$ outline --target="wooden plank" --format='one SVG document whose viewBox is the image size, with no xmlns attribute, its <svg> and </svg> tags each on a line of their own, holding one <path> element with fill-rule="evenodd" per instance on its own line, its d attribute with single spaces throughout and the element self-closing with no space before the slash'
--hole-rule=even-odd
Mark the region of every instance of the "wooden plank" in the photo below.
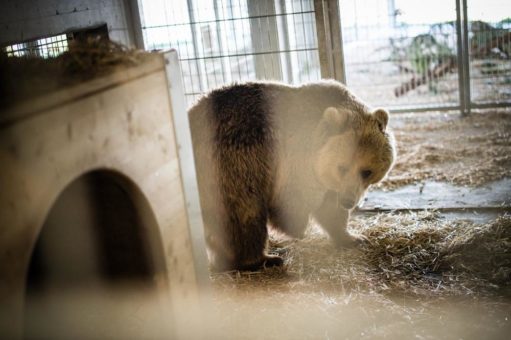
<svg viewBox="0 0 511 340">
<path fill-rule="evenodd" d="M 335 79 L 345 84 L 346 82 L 344 66 L 344 59 L 342 43 L 342 38 L 339 9 L 337 0 L 314 0 L 314 5 L 319 58 L 321 73 L 321 77 L 324 79 L 330 78 Z"/>
</svg>

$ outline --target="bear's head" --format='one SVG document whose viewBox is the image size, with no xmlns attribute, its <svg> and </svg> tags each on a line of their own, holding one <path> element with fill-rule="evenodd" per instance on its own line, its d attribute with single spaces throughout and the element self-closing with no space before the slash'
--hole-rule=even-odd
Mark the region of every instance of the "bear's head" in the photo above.
<svg viewBox="0 0 511 340">
<path fill-rule="evenodd" d="M 329 107 L 324 112 L 320 123 L 317 128 L 317 156 L 314 166 L 316 177 L 325 189 L 337 192 L 339 196 L 339 204 L 346 209 L 351 209 L 355 207 L 363 196 L 369 186 L 382 180 L 390 169 L 395 159 L 395 153 L 394 138 L 387 126 L 389 118 L 388 112 L 383 109 L 378 109 L 371 111 L 367 109 L 354 111 L 342 108 Z"/>
</svg>

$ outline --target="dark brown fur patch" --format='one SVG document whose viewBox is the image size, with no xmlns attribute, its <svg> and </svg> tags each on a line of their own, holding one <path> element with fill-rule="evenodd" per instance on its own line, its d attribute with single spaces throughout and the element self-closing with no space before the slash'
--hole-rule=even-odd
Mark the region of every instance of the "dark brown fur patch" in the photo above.
<svg viewBox="0 0 511 340">
<path fill-rule="evenodd" d="M 273 185 L 273 179 L 271 175 L 275 166 L 274 153 L 274 139 L 272 130 L 271 113 L 264 95 L 263 84 L 252 83 L 234 86 L 217 90 L 211 94 L 212 104 L 212 117 L 208 117 L 213 124 L 213 137 L 214 143 L 213 150 L 218 176 L 218 184 L 222 199 L 222 203 L 225 213 L 222 223 L 224 227 L 223 244 L 230 249 L 236 262 L 223 264 L 227 268 L 250 268 L 262 264 L 266 259 L 263 252 L 267 241 L 267 231 L 268 205 Z"/>
<path fill-rule="evenodd" d="M 264 96 L 264 84 L 250 83 L 238 85 L 220 89 L 212 92 L 211 97 L 213 104 L 213 114 L 212 121 L 215 122 L 215 141 L 218 146 L 246 147 L 256 145 L 271 147 L 271 123 L 269 106 L 267 101 Z"/>
</svg>

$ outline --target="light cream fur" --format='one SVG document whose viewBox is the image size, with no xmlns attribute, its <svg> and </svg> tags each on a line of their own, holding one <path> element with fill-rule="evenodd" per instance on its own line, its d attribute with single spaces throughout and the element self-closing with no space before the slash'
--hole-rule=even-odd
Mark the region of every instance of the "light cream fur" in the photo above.
<svg viewBox="0 0 511 340">
<path fill-rule="evenodd" d="M 307 192 L 307 206 L 317 208 L 321 204 L 325 190 L 331 190 L 338 192 L 340 196 L 352 197 L 355 204 L 362 198 L 369 185 L 380 181 L 391 168 L 395 155 L 394 139 L 392 134 L 387 127 L 389 116 L 386 110 L 380 109 L 373 110 L 338 83 L 330 80 L 299 87 L 292 87 L 276 83 L 272 85 L 272 105 L 279 134 L 279 175 L 278 187 L 282 190 L 291 186 L 300 186 L 303 192 Z M 321 138 L 323 124 L 332 128 L 338 127 L 343 132 L 326 139 Z M 365 182 L 360 177 L 361 169 L 370 169 L 375 173 Z M 373 149 L 358 145 L 359 139 L 369 137 L 373 141 L 372 145 Z M 346 172 L 342 174 L 338 172 L 338 166 L 346 167 Z M 286 183 L 286 179 L 297 179 L 301 181 L 293 183 Z M 277 190 L 276 195 L 282 194 Z"/>
</svg>

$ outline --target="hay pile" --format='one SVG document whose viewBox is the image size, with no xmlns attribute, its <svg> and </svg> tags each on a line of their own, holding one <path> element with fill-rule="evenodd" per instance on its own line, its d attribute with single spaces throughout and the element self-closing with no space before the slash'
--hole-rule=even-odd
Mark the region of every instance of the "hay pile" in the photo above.
<svg viewBox="0 0 511 340">
<path fill-rule="evenodd" d="M 56 57 L 46 59 L 35 57 L 12 57 L 0 56 L 0 108 L 5 108 L 21 100 L 50 92 L 63 87 L 74 85 L 87 80 L 108 74 L 121 67 L 128 67 L 138 65 L 150 54 L 137 50 L 129 49 L 120 44 L 99 37 L 71 42 L 68 51 Z"/>
<path fill-rule="evenodd" d="M 352 233 L 362 235 L 365 240 L 355 249 L 334 250 L 325 234 L 315 226 L 311 226 L 304 240 L 288 240 L 272 239 L 272 246 L 285 255 L 286 269 L 270 269 L 252 273 L 242 273 L 236 272 L 212 275 L 215 286 L 225 289 L 248 287 L 256 287 L 271 291 L 292 289 L 296 292 L 298 287 L 302 289 L 349 291 L 404 292 L 421 296 L 456 296 L 470 294 L 493 294 L 509 287 L 511 283 L 511 215 L 502 215 L 490 223 L 478 224 L 467 221 L 447 221 L 434 212 L 379 214 L 372 216 L 356 216 L 351 223 Z"/>
<path fill-rule="evenodd" d="M 455 294 L 459 293 L 463 294 L 472 291 L 484 291 L 509 285 L 511 281 L 511 216 L 504 215 L 489 223 L 479 225 L 466 221 L 445 222 L 435 212 L 422 212 L 414 214 L 377 215 L 367 222 L 358 221 L 359 232 L 367 239 L 361 246 L 368 265 L 381 277 L 382 281 L 399 288 L 416 290 L 420 289 L 437 291 L 442 290 Z"/>
</svg>

